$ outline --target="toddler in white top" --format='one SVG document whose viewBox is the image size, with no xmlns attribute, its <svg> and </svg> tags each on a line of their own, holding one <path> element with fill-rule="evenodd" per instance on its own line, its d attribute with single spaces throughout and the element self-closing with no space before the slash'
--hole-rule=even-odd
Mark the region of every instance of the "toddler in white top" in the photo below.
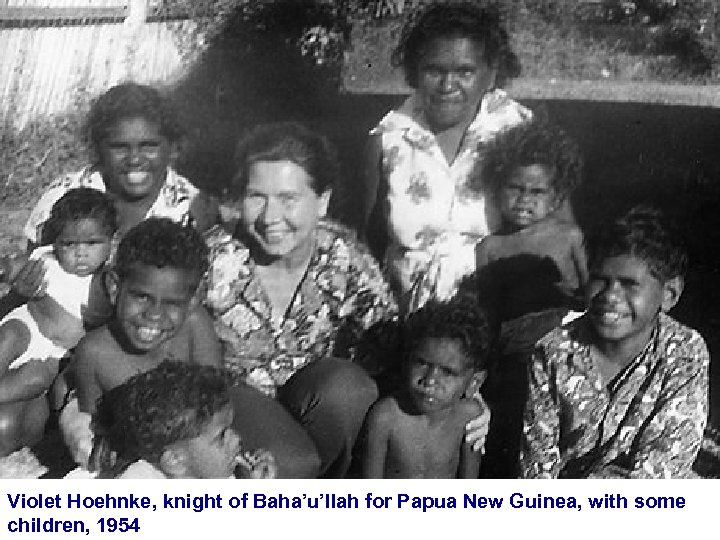
<svg viewBox="0 0 720 540">
<path fill-rule="evenodd" d="M 75 346 L 84 333 L 93 292 L 101 290 L 99 286 L 100 273 L 110 255 L 113 237 L 117 228 L 117 218 L 114 206 L 110 199 L 99 191 L 87 188 L 79 188 L 68 192 L 54 206 L 43 232 L 43 246 L 35 250 L 30 257 L 42 259 L 47 270 L 45 292 L 43 296 L 30 299 L 26 304 L 10 312 L 0 323 L 0 457 L 5 457 L 19 449 L 37 442 L 42 436 L 49 411 L 46 393 L 58 372 L 59 361 L 69 349 Z"/>
</svg>

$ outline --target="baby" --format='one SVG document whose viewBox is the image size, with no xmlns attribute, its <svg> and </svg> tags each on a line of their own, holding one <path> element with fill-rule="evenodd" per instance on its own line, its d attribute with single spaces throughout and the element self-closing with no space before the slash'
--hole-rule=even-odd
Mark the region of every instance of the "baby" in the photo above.
<svg viewBox="0 0 720 540">
<path fill-rule="evenodd" d="M 477 401 L 465 397 L 474 377 L 481 383 L 486 375 L 485 363 L 489 341 L 489 327 L 483 313 L 472 298 L 464 297 L 445 302 L 429 301 L 424 307 L 410 316 L 403 329 L 403 338 L 406 354 L 404 361 L 405 372 L 399 391 L 376 402 L 367 415 L 365 427 L 365 447 L 362 461 L 364 478 L 478 478 L 481 453 L 472 449 L 471 445 L 464 441 L 465 427 L 468 422 L 481 414 L 481 406 Z"/>
<path fill-rule="evenodd" d="M 116 213 L 112 202 L 101 192 L 86 187 L 69 191 L 54 204 L 43 235 L 43 246 L 33 251 L 32 258 L 41 259 L 45 268 L 46 290 L 43 296 L 31 299 L 24 305 L 11 311 L 0 324 L 0 456 L 5 456 L 18 449 L 36 442 L 41 438 L 48 415 L 48 404 L 45 394 L 57 374 L 59 361 L 69 349 L 75 346 L 84 333 L 84 326 L 92 294 L 100 294 L 99 275 L 110 253 L 112 240 L 117 227 Z"/>
</svg>

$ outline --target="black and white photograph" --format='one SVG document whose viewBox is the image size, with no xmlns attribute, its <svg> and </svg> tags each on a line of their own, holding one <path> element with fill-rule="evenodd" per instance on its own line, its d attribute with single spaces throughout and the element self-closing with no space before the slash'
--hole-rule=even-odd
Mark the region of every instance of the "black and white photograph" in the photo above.
<svg viewBox="0 0 720 540">
<path fill-rule="evenodd" d="M 720 254 L 720 1 L 701 0 L 0 0 L 0 479 L 677 479 L 720 479 L 720 366 Z"/>
</svg>

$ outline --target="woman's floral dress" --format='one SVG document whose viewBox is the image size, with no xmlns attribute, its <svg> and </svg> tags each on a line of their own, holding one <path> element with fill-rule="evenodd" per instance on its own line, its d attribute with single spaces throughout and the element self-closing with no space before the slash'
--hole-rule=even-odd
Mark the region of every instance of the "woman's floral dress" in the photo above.
<svg viewBox="0 0 720 540">
<path fill-rule="evenodd" d="M 246 246 L 225 231 L 217 228 L 208 235 L 211 265 L 207 275 L 206 305 L 215 321 L 215 327 L 222 344 L 225 366 L 241 380 L 271 396 L 295 373 L 313 360 L 328 356 L 351 357 L 363 332 L 377 322 L 394 317 L 398 308 L 378 265 L 369 253 L 355 241 L 351 233 L 339 225 L 321 220 L 316 231 L 316 248 L 313 256 L 282 321 L 273 320 L 269 299 L 255 273 L 255 265 Z"/>
<path fill-rule="evenodd" d="M 532 112 L 511 99 L 500 89 L 485 94 L 477 115 L 466 131 L 457 155 L 452 163 L 448 163 L 433 134 L 427 127 L 422 110 L 412 95 L 398 110 L 388 113 L 370 133 L 380 136 L 383 154 L 382 175 L 387 187 L 386 214 L 389 241 L 385 260 L 389 279 L 399 295 L 401 305 L 409 311 L 419 308 L 430 298 L 447 299 L 453 295 L 461 278 L 471 273 L 475 266 L 474 245 L 498 227 L 498 217 L 484 195 L 468 188 L 468 178 L 480 159 L 482 144 L 494 138 L 497 133 L 528 120 Z"/>
</svg>

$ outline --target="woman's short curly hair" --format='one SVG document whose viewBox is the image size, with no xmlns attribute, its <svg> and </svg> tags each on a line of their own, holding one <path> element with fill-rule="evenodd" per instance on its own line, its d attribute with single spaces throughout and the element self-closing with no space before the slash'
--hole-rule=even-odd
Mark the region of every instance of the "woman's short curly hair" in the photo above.
<svg viewBox="0 0 720 540">
<path fill-rule="evenodd" d="M 582 182 L 583 170 L 583 160 L 577 143 L 559 127 L 542 118 L 537 117 L 532 120 L 509 129 L 501 133 L 490 144 L 483 143 L 481 150 L 483 157 L 475 171 L 470 175 L 469 186 L 476 191 L 487 191 L 494 193 L 503 186 L 517 168 L 533 165 L 543 165 L 550 169 L 552 176 L 552 186 L 556 193 L 564 199 Z"/>
<path fill-rule="evenodd" d="M 168 267 L 181 269 L 190 272 L 196 286 L 208 268 L 208 248 L 200 233 L 191 226 L 174 222 L 167 218 L 148 218 L 129 230 L 119 244 L 115 261 L 114 269 L 121 278 L 127 275 L 134 264 L 138 263 L 159 268 Z"/>
<path fill-rule="evenodd" d="M 116 209 L 112 201 L 104 192 L 90 188 L 82 187 L 69 190 L 53 205 L 49 217 L 42 226 L 41 244 L 46 245 L 54 243 L 68 223 L 87 219 L 96 221 L 108 236 L 112 237 L 118 229 L 118 219 Z"/>
<path fill-rule="evenodd" d="M 101 143 L 107 136 L 109 132 L 119 121 L 134 118 L 140 118 L 157 125 L 161 134 L 173 143 L 179 141 L 184 133 L 177 112 L 169 99 L 161 94 L 158 90 L 150 86 L 131 82 L 127 82 L 114 86 L 101 95 L 92 103 L 91 108 L 85 122 L 85 132 L 91 145 L 95 151 L 99 152 Z"/>
<path fill-rule="evenodd" d="M 605 224 L 589 235 L 587 242 L 588 266 L 591 271 L 597 268 L 605 260 L 612 257 L 627 255 L 633 256 L 644 261 L 654 277 L 663 282 L 676 277 L 684 277 L 688 267 L 688 257 L 684 240 L 680 230 L 676 223 L 666 217 L 662 211 L 654 207 L 642 204 L 634 207 L 627 213 L 610 224 Z"/>
<path fill-rule="evenodd" d="M 231 404 L 229 392 L 229 380 L 225 372 L 213 367 L 166 361 L 152 370 L 133 376 L 122 384 L 108 391 L 99 399 L 92 421 L 96 442 L 102 441 L 110 451 L 116 452 L 120 463 L 126 465 L 141 459 L 157 464 L 165 449 L 172 444 L 199 436 L 215 414 Z"/>
<path fill-rule="evenodd" d="M 502 87 L 506 81 L 519 75 L 521 70 L 519 59 L 511 49 L 508 34 L 503 25 L 499 9 L 495 4 L 481 7 L 474 3 L 468 2 L 430 5 L 409 20 L 404 27 L 398 44 L 391 57 L 393 66 L 402 68 L 408 85 L 413 88 L 418 87 L 418 67 L 430 41 L 438 38 L 459 37 L 471 39 L 482 47 L 485 62 L 489 65 L 497 68 L 495 86 Z"/>
<path fill-rule="evenodd" d="M 417 348 L 422 341 L 428 338 L 441 338 L 456 339 L 461 342 L 462 350 L 473 362 L 473 370 L 480 371 L 486 369 L 491 339 L 491 332 L 489 323 L 485 313 L 476 300 L 468 295 L 459 295 L 447 301 L 430 300 L 420 309 L 409 316 L 402 329 L 404 351 L 408 355 Z"/>
<path fill-rule="evenodd" d="M 243 192 L 248 182 L 248 172 L 251 165 L 260 161 L 289 161 L 303 168 L 312 180 L 311 188 L 319 195 L 331 190 L 339 175 L 339 163 L 335 149 L 328 139 L 297 122 L 279 122 L 257 126 L 238 142 L 235 155 L 236 173 L 231 191 L 237 196 Z"/>
</svg>

